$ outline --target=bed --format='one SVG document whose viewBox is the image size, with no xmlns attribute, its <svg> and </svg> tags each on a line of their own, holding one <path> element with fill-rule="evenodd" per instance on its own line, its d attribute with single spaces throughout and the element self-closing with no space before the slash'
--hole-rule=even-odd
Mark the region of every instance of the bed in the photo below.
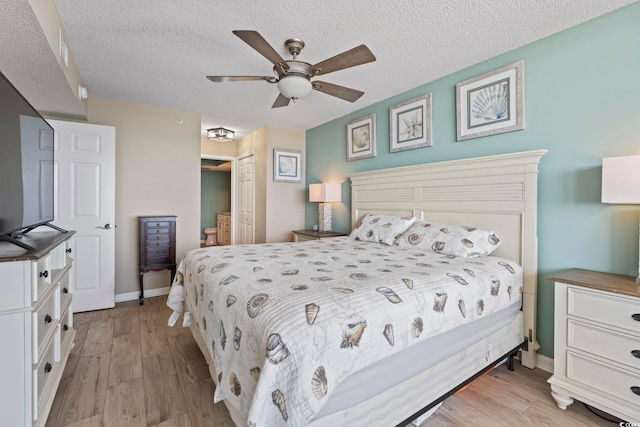
<svg viewBox="0 0 640 427">
<path fill-rule="evenodd" d="M 352 175 L 352 224 L 375 223 L 378 218 L 396 218 L 400 232 L 370 242 L 346 237 L 319 241 L 212 248 L 191 251 L 182 261 L 167 303 L 175 312 L 184 312 L 217 385 L 215 401 L 223 400 L 237 426 L 311 425 L 402 425 L 431 407 L 460 386 L 499 361 L 520 351 L 521 364 L 531 368 L 535 367 L 535 322 L 537 255 L 536 227 L 537 165 L 546 151 L 542 150 L 358 173 Z M 468 231 L 489 230 L 499 237 L 499 247 L 489 256 L 469 256 L 414 247 L 405 231 L 440 223 L 438 231 L 472 224 Z"/>
</svg>

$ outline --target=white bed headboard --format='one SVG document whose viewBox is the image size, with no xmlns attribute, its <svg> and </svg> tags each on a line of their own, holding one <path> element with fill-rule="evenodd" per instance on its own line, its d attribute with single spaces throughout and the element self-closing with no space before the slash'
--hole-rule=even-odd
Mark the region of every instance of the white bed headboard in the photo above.
<svg viewBox="0 0 640 427">
<path fill-rule="evenodd" d="M 523 268 L 523 306 L 525 334 L 529 339 L 529 351 L 522 352 L 522 364 L 531 368 L 535 367 L 535 350 L 539 347 L 536 341 L 537 254 L 537 177 L 539 160 L 548 150 L 531 151 L 449 161 L 355 173 L 350 176 L 352 183 L 352 224 L 356 224 L 361 217 L 371 212 L 400 216 L 415 216 L 421 219 L 438 222 L 467 225 L 495 231 L 503 242 L 494 254 L 519 262 Z"/>
</svg>

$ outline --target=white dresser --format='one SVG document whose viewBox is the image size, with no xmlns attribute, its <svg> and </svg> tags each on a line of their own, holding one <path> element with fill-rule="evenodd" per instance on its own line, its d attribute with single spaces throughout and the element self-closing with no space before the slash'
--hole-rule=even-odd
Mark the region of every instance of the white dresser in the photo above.
<svg viewBox="0 0 640 427">
<path fill-rule="evenodd" d="M 565 409 L 576 399 L 629 422 L 640 422 L 640 285 L 636 284 L 633 277 L 610 274 L 577 269 L 572 269 L 550 278 L 555 282 L 555 299 L 554 374 L 549 380 L 552 395 L 561 409 Z"/>
<path fill-rule="evenodd" d="M 0 242 L 0 335 L 3 346 L 0 352 L 0 424 L 8 426 L 43 426 L 46 421 L 71 349 L 74 342 L 75 331 L 73 327 L 69 274 L 72 263 L 70 238 L 75 232 L 38 232 L 34 231 L 20 239 L 34 247 L 35 251 L 28 252 L 6 242 Z"/>
</svg>

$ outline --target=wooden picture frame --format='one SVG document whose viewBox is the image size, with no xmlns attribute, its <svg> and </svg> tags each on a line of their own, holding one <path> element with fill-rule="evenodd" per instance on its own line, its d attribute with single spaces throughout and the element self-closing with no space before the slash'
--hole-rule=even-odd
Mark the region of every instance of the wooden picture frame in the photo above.
<svg viewBox="0 0 640 427">
<path fill-rule="evenodd" d="M 457 141 L 461 141 L 476 138 L 524 129 L 524 61 L 522 60 L 456 84 Z"/>
<path fill-rule="evenodd" d="M 395 105 L 390 108 L 390 153 L 396 152 L 424 147 L 428 146 L 432 146 L 432 93 L 426 94 Z"/>
<path fill-rule="evenodd" d="M 375 113 L 361 118 L 348 122 L 346 126 L 347 138 L 347 161 L 353 161 L 376 156 L 376 116 Z"/>
<path fill-rule="evenodd" d="M 274 171 L 274 182 L 289 182 L 298 183 L 302 182 L 302 171 L 301 152 L 297 150 L 283 149 L 275 148 L 273 153 L 274 165 L 273 167 Z"/>
</svg>

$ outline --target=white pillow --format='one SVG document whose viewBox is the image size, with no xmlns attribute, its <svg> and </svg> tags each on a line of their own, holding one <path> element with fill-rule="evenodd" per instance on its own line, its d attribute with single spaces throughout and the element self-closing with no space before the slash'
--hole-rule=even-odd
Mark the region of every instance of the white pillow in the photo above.
<svg viewBox="0 0 640 427">
<path fill-rule="evenodd" d="M 352 231 L 349 237 L 355 240 L 380 243 L 387 245 L 392 245 L 396 239 L 400 237 L 418 219 L 414 217 L 404 217 L 390 216 L 370 213 L 363 217 L 358 224 Z"/>
<path fill-rule="evenodd" d="M 393 245 L 404 248 L 428 250 L 447 255 L 466 257 L 475 257 L 488 255 L 500 246 L 501 240 L 494 232 L 480 229 L 474 227 L 430 222 L 418 220 L 403 234 L 394 241 Z"/>
</svg>

